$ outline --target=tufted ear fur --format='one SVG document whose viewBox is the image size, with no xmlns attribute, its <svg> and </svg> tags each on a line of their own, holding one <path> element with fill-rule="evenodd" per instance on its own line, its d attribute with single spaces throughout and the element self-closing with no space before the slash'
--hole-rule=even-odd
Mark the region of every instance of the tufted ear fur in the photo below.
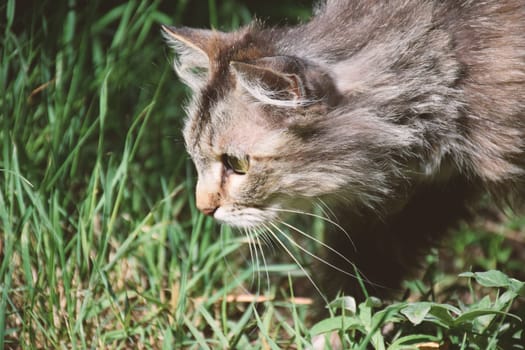
<svg viewBox="0 0 525 350">
<path fill-rule="evenodd" d="M 298 58 L 289 56 L 263 57 L 250 63 L 231 61 L 230 66 L 241 86 L 249 92 L 255 98 L 263 103 L 283 107 L 296 107 L 307 106 L 327 99 L 334 103 L 333 97 L 338 95 L 331 78 L 319 67 Z"/>
<path fill-rule="evenodd" d="M 179 28 L 161 25 L 162 33 L 168 44 L 175 52 L 174 69 L 184 83 L 189 86 L 192 90 L 196 90 L 204 86 L 209 77 L 210 65 L 209 50 L 215 37 L 215 32 L 211 30 L 196 29 L 183 27 Z"/>
<path fill-rule="evenodd" d="M 290 106 L 299 105 L 304 95 L 304 90 L 303 83 L 297 75 L 293 74 L 285 74 L 257 64 L 249 64 L 241 62 L 231 62 L 230 66 L 235 73 L 239 83 L 252 95 L 261 102 L 273 105 Z"/>
</svg>

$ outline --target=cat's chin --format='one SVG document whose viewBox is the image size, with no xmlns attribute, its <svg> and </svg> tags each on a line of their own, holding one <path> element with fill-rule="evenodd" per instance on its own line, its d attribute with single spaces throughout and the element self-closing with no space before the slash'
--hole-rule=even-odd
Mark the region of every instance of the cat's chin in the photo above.
<svg viewBox="0 0 525 350">
<path fill-rule="evenodd" d="M 223 224 L 237 228 L 257 228 L 262 226 L 266 223 L 270 222 L 278 217 L 274 213 L 255 208 L 248 208 L 236 209 L 219 207 L 214 214 L 214 219 Z"/>
</svg>

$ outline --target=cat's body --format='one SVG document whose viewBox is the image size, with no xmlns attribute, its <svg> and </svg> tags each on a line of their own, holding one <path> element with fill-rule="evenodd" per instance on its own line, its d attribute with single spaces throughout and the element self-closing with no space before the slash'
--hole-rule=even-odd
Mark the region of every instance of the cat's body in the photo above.
<svg viewBox="0 0 525 350">
<path fill-rule="evenodd" d="M 347 259 L 353 261 L 367 279 L 378 292 L 397 288 L 402 278 L 417 265 L 421 255 L 454 224 L 466 215 L 468 205 L 488 191 L 498 200 L 517 199 L 524 193 L 525 167 L 525 2 L 521 0 L 370 1 L 364 0 L 328 0 L 308 23 L 291 28 L 265 28 L 257 23 L 233 33 L 164 27 L 165 35 L 178 54 L 175 67 L 181 77 L 194 91 L 184 132 L 187 147 L 198 171 L 197 205 L 203 212 L 233 226 L 254 227 L 276 234 L 283 213 L 297 210 L 298 202 L 325 203 L 334 211 L 338 223 L 352 238 L 355 248 L 339 225 L 331 225 L 326 244 L 342 254 L 326 249 L 328 262 L 351 272 Z M 332 293 L 341 288 L 350 293 L 359 293 L 356 280 L 329 267 L 323 286 Z"/>
</svg>

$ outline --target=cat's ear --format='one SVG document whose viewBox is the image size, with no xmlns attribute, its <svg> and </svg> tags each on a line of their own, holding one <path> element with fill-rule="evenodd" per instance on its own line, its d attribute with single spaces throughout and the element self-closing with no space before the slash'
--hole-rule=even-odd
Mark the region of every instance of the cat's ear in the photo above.
<svg viewBox="0 0 525 350">
<path fill-rule="evenodd" d="M 231 61 L 230 66 L 241 86 L 257 99 L 266 104 L 285 107 L 299 107 L 306 106 L 320 102 L 326 102 L 331 104 L 337 101 L 339 95 L 330 76 L 320 67 L 295 57 L 285 56 L 263 57 L 248 63 Z"/>
<path fill-rule="evenodd" d="M 235 74 L 239 83 L 252 95 L 261 102 L 268 104 L 286 107 L 295 107 L 305 103 L 305 95 L 304 86 L 299 75 L 291 73 L 287 73 L 277 70 L 266 63 L 260 61 L 255 63 L 231 62 L 230 66 Z"/>
<path fill-rule="evenodd" d="M 194 90 L 198 89 L 205 85 L 206 81 L 208 80 L 210 67 L 209 49 L 214 38 L 214 31 L 210 30 L 198 29 L 183 27 L 179 28 L 161 25 L 162 33 L 168 44 L 175 52 L 174 69 L 184 83 Z"/>
</svg>

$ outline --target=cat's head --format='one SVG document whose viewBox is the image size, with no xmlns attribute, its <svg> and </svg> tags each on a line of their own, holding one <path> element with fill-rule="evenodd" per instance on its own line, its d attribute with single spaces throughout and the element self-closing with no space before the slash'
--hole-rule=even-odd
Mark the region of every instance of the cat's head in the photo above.
<svg viewBox="0 0 525 350">
<path fill-rule="evenodd" d="M 198 181 L 196 192 L 197 207 L 204 213 L 232 226 L 251 227 L 276 218 L 282 208 L 293 208 L 298 201 L 338 193 L 347 182 L 347 176 L 336 159 L 341 153 L 341 139 L 346 136 L 326 129 L 326 116 L 342 99 L 331 77 L 322 67 L 297 57 L 276 54 L 270 39 L 261 31 L 248 27 L 233 33 L 163 26 L 163 34 L 176 54 L 174 67 L 178 75 L 193 91 L 193 100 L 188 104 L 184 135 L 187 149 L 197 169 Z"/>
</svg>

